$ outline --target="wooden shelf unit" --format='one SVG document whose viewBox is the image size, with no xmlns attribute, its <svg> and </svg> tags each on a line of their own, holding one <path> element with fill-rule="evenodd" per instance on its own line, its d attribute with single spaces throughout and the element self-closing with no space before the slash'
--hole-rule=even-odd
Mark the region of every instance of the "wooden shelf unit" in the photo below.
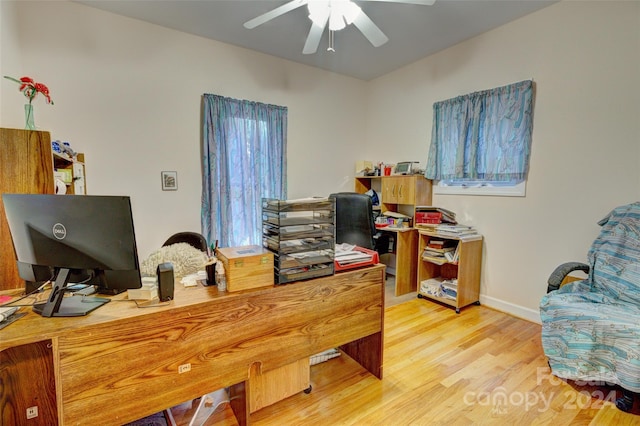
<svg viewBox="0 0 640 426">
<path fill-rule="evenodd" d="M 62 168 L 71 170 L 72 182 L 67 187 L 67 194 L 86 194 L 84 166 L 84 154 L 78 154 L 76 161 L 53 152 L 51 146 L 51 137 L 49 132 L 6 128 L 0 128 L 0 189 L 0 193 L 55 194 L 54 168 Z M 16 289 L 24 286 L 24 281 L 19 277 L 11 237 L 2 202 L 0 198 L 0 290 Z"/>
<path fill-rule="evenodd" d="M 416 206 L 426 206 L 432 204 L 432 183 L 422 175 L 400 175 L 396 176 L 356 176 L 355 181 L 355 193 L 365 193 L 371 189 L 375 190 L 380 200 L 380 209 L 382 213 L 389 211 L 401 213 L 412 218 L 412 224 L 415 217 Z M 399 296 L 416 290 L 417 264 L 416 255 L 418 240 L 417 229 L 412 227 L 400 229 L 386 228 L 379 229 L 384 233 L 390 233 L 395 241 L 395 252 L 390 256 L 383 255 L 381 259 L 389 268 L 389 273 L 395 275 L 395 295 Z"/>
<path fill-rule="evenodd" d="M 451 306 L 459 313 L 461 308 L 474 303 L 479 305 L 480 279 L 483 237 L 479 235 L 473 239 L 462 239 L 457 237 L 447 236 L 431 231 L 420 230 L 418 240 L 418 254 L 417 283 L 418 297 L 435 300 Z M 435 239 L 454 240 L 459 250 L 458 261 L 454 263 L 446 262 L 441 265 L 428 260 L 423 260 L 423 252 L 430 240 Z M 421 283 L 426 280 L 435 278 L 450 279 L 457 278 L 457 295 L 456 299 L 441 297 L 425 292 L 421 290 Z"/>
<path fill-rule="evenodd" d="M 71 178 L 70 181 L 65 181 L 67 188 L 67 194 L 86 195 L 85 165 L 85 158 L 83 153 L 78 153 L 75 159 L 70 158 L 57 152 L 53 152 L 53 167 L 54 171 L 67 171 Z"/>
<path fill-rule="evenodd" d="M 0 193 L 21 193 L 54 194 L 54 185 L 50 136 L 49 132 L 24 130 L 18 129 L 0 128 L 0 189 Z M 24 287 L 24 281 L 19 277 L 16 262 L 13 245 L 3 205 L 0 198 L 0 290 L 14 289 Z"/>
</svg>

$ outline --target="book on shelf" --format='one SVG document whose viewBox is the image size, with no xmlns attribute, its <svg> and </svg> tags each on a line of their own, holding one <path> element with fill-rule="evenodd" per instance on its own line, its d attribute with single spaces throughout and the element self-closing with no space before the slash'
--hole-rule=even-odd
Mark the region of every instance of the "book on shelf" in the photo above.
<svg viewBox="0 0 640 426">
<path fill-rule="evenodd" d="M 435 255 L 443 256 L 446 253 L 455 251 L 455 247 L 453 246 L 441 248 L 438 248 L 428 246 L 424 248 L 424 253 L 432 253 Z"/>
<path fill-rule="evenodd" d="M 444 256 L 440 257 L 431 256 L 427 256 L 423 254 L 422 256 L 422 260 L 430 262 L 438 265 L 442 265 L 448 262 L 446 258 Z"/>
<path fill-rule="evenodd" d="M 450 237 L 459 239 L 465 241 L 469 241 L 480 238 L 480 236 L 475 228 L 471 226 L 463 225 L 451 225 L 441 224 L 436 226 L 433 230 L 433 232 L 444 238 Z"/>
<path fill-rule="evenodd" d="M 445 239 L 437 239 L 431 238 L 427 243 L 427 247 L 437 249 L 445 249 L 454 248 L 456 244 L 457 243 L 453 240 Z"/>
<path fill-rule="evenodd" d="M 455 252 L 449 251 L 444 253 L 444 256 L 447 261 L 452 263 L 456 260 L 456 256 Z"/>
</svg>

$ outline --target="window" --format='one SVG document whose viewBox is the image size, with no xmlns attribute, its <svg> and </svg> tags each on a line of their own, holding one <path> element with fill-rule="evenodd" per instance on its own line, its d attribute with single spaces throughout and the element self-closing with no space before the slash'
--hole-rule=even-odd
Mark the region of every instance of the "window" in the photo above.
<svg viewBox="0 0 640 426">
<path fill-rule="evenodd" d="M 425 176 L 437 182 L 433 192 L 443 194 L 448 193 L 486 195 L 524 195 L 530 153 L 532 130 L 533 96 L 533 82 L 529 80 L 502 87 L 474 93 L 435 103 L 434 107 L 432 136 Z"/>
<path fill-rule="evenodd" d="M 201 218 L 202 222 L 202 233 L 209 242 L 217 241 L 221 247 L 228 247 L 261 244 L 261 201 L 263 197 L 286 199 L 286 152 L 287 108 L 243 100 L 237 100 L 209 94 L 204 94 L 203 145 L 203 185 Z"/>
</svg>

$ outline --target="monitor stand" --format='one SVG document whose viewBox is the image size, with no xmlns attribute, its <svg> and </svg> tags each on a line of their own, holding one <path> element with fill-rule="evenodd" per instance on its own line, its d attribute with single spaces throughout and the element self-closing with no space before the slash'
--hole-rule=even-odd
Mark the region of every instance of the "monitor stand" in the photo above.
<svg viewBox="0 0 640 426">
<path fill-rule="evenodd" d="M 69 277 L 70 270 L 66 268 L 61 268 L 56 275 L 56 279 L 47 302 L 33 304 L 33 311 L 45 317 L 65 317 L 84 316 L 111 300 L 104 298 L 81 296 L 75 296 L 65 297 L 65 292 Z"/>
</svg>

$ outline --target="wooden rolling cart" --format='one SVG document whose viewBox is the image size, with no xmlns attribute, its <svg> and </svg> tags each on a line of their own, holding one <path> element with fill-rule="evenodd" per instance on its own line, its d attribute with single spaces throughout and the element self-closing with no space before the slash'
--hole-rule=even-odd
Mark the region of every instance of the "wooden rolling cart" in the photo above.
<svg viewBox="0 0 640 426">
<path fill-rule="evenodd" d="M 461 308 L 474 303 L 479 305 L 480 276 L 482 257 L 482 249 L 483 237 L 479 234 L 465 237 L 445 236 L 436 232 L 420 230 L 418 240 L 418 265 L 417 276 L 418 298 L 432 299 L 454 307 L 458 314 Z M 450 247 L 454 247 L 453 253 L 454 259 L 448 259 L 444 257 L 432 257 L 423 255 L 431 239 L 444 240 L 449 243 Z"/>
</svg>

